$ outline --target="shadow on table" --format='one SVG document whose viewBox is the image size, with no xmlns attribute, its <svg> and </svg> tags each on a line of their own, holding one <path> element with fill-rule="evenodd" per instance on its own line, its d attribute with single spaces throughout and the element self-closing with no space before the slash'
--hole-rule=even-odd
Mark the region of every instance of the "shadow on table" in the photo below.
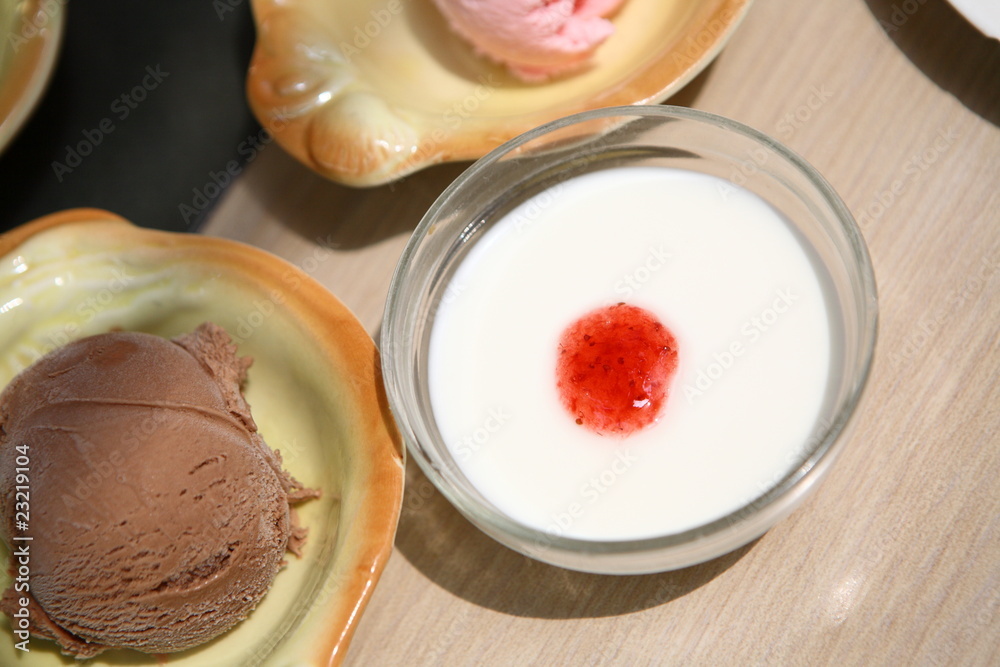
<svg viewBox="0 0 1000 667">
<path fill-rule="evenodd" d="M 725 571 L 752 549 L 753 543 L 712 561 L 677 571 L 650 575 L 610 576 L 571 571 L 538 562 L 504 547 L 469 523 L 435 488 L 412 460 L 407 465 L 407 475 L 402 514 L 395 544 L 402 556 L 427 577 L 450 592 L 475 604 L 516 616 L 543 618 L 578 618 L 611 616 L 647 609 L 676 599 L 704 585 Z"/>
<path fill-rule="evenodd" d="M 313 172 L 275 144 L 260 152 L 257 162 L 243 176 L 253 195 L 265 209 L 291 231 L 312 242 L 345 250 L 355 249 L 373 245 L 400 234 L 411 234 L 432 202 L 472 163 L 461 162 L 438 165 L 422 170 L 389 184 L 365 188 L 350 187 L 333 182 Z"/>
<path fill-rule="evenodd" d="M 872 14 L 887 35 L 912 63 L 939 87 L 953 95 L 967 108 L 995 125 L 1000 126 L 1000 42 L 985 36 L 944 0 L 865 0 Z"/>
<path fill-rule="evenodd" d="M 662 103 L 666 105 L 670 105 L 688 107 L 696 107 L 695 103 L 715 67 L 715 60 L 708 65 L 686 85 Z"/>
</svg>

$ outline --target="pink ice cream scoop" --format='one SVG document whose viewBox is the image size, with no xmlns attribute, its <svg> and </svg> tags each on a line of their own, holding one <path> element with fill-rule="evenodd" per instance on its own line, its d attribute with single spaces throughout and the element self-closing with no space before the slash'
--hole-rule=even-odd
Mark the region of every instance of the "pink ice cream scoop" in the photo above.
<svg viewBox="0 0 1000 667">
<path fill-rule="evenodd" d="M 454 31 L 472 44 L 478 53 L 506 66 L 513 74 L 526 81 L 539 82 L 580 68 L 586 64 L 596 48 L 614 32 L 614 27 L 606 17 L 614 13 L 624 0 L 434 0 Z"/>
</svg>

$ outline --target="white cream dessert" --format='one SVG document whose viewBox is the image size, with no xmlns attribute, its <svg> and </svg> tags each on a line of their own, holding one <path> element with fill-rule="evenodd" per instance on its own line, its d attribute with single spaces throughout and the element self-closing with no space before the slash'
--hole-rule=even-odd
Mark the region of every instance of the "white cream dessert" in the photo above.
<svg viewBox="0 0 1000 667">
<path fill-rule="evenodd" d="M 732 514 L 758 498 L 803 461 L 820 427 L 834 353 L 828 304 L 816 266 L 786 220 L 758 196 L 715 177 L 671 168 L 623 167 L 591 173 L 553 186 L 505 215 L 476 242 L 452 278 L 434 317 L 429 354 L 429 389 L 437 427 L 464 473 L 485 497 L 510 518 L 549 534 L 594 540 L 642 539 L 683 531 Z M 642 389 L 608 408 L 606 395 L 623 387 Z"/>
</svg>

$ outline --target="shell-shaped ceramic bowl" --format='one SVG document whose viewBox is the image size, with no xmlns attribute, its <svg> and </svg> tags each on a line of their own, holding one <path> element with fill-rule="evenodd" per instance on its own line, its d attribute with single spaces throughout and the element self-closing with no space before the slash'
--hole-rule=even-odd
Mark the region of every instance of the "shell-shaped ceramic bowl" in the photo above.
<svg viewBox="0 0 1000 667">
<path fill-rule="evenodd" d="M 0 0 L 0 34 L 4 41 L 0 44 L 0 152 L 4 149 L 24 123 L 41 97 L 55 64 L 61 42 L 64 22 L 64 0 Z"/>
<path fill-rule="evenodd" d="M 254 612 L 231 631 L 196 649 L 160 657 L 116 649 L 102 654 L 87 665 L 130 665 L 322 667 L 339 663 L 391 552 L 402 498 L 404 456 L 398 433 L 386 406 L 377 353 L 373 341 L 351 312 L 321 285 L 294 266 L 259 249 L 223 239 L 142 229 L 104 210 L 76 209 L 43 218 L 0 236 L 0 387 L 42 354 L 73 339 L 118 327 L 172 337 L 209 320 L 223 326 L 238 344 L 239 354 L 253 356 L 245 393 L 264 439 L 282 454 L 286 469 L 306 486 L 322 488 L 323 497 L 298 506 L 300 520 L 310 531 L 301 560 L 292 556 Z M 53 642 L 32 637 L 29 655 L 16 650 L 5 617 L 0 626 L 8 636 L 0 639 L 0 664 L 67 665 L 75 661 L 61 656 Z M 0 586 L 5 590 L 11 581 L 4 566 Z"/>
<path fill-rule="evenodd" d="M 525 83 L 509 75 L 503 68 L 479 56 L 451 31 L 431 0 L 251 0 L 259 35 L 248 73 L 248 99 L 253 112 L 286 151 L 323 176 L 348 185 L 367 186 L 385 183 L 436 163 L 477 158 L 510 139 L 545 122 L 592 108 L 660 102 L 686 84 L 714 58 L 747 11 L 751 0 L 628 0 L 612 19 L 617 32 L 598 48 L 588 69 L 540 84 Z"/>
</svg>

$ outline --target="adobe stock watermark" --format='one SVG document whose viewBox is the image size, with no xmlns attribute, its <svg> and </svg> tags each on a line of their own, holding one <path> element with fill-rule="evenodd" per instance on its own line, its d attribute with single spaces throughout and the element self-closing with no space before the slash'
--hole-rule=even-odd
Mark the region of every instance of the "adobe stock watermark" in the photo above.
<svg viewBox="0 0 1000 667">
<path fill-rule="evenodd" d="M 888 20 L 881 18 L 878 19 L 879 23 L 887 33 L 891 33 L 899 31 L 918 11 L 928 0 L 904 0 L 900 3 L 895 3 L 892 5 Z"/>
<path fill-rule="evenodd" d="M 455 101 L 442 115 L 442 119 L 447 127 L 452 130 L 457 130 L 475 113 L 481 108 L 482 104 L 492 97 L 500 83 L 492 73 L 484 76 L 480 75 L 477 79 L 477 85 L 471 92 L 460 100 Z M 431 137 L 433 142 L 436 135 L 432 133 Z"/>
<path fill-rule="evenodd" d="M 162 70 L 158 63 L 156 66 L 146 66 L 144 75 L 139 83 L 113 100 L 108 107 L 113 116 L 106 116 L 96 123 L 95 127 L 82 130 L 82 139 L 75 144 L 66 146 L 63 161 L 52 161 L 51 166 L 58 182 L 62 182 L 65 176 L 73 172 L 102 143 L 106 136 L 114 132 L 117 127 L 115 119 L 120 122 L 125 121 L 140 104 L 145 101 L 151 92 L 158 88 L 171 73 Z"/>
<path fill-rule="evenodd" d="M 883 561 L 896 545 L 900 544 L 901 534 L 901 530 L 898 523 L 893 522 L 887 525 L 886 529 L 878 531 L 873 537 L 866 542 L 866 548 L 863 552 L 861 559 L 869 566 L 876 565 Z"/>
<path fill-rule="evenodd" d="M 529 228 L 540 219 L 543 213 L 552 206 L 561 195 L 565 187 L 565 183 L 561 181 L 546 189 L 526 202 L 513 213 L 513 221 L 515 232 L 520 233 Z"/>
<path fill-rule="evenodd" d="M 517 233 L 522 233 L 530 228 L 542 218 L 543 214 L 563 196 L 567 181 L 571 180 L 581 173 L 587 173 L 590 164 L 603 158 L 597 153 L 573 158 L 566 163 L 558 176 L 558 180 L 539 193 L 530 198 L 512 212 L 514 228 Z"/>
<path fill-rule="evenodd" d="M 425 478 L 421 478 L 418 483 L 412 484 L 408 480 L 403 502 L 402 512 L 420 512 L 425 506 L 439 495 L 435 486 Z"/>
<path fill-rule="evenodd" d="M 67 0 L 45 0 L 31 16 L 23 16 L 18 28 L 8 33 L 8 43 L 13 53 L 17 53 L 26 45 L 35 38 L 52 23 L 56 16 L 62 13 Z M 19 4 L 14 4 L 16 9 Z"/>
<path fill-rule="evenodd" d="M 901 167 L 901 175 L 892 182 L 888 188 L 874 193 L 874 198 L 856 218 L 861 228 L 866 228 L 880 220 L 883 216 L 913 184 L 917 183 L 936 161 L 949 150 L 959 137 L 952 127 L 945 130 L 940 130 L 931 145 L 910 157 Z"/>
<path fill-rule="evenodd" d="M 577 497 L 560 510 L 549 515 L 550 520 L 545 529 L 545 537 L 536 541 L 527 549 L 537 554 L 544 554 L 546 549 L 551 546 L 551 540 L 565 535 L 587 513 L 587 508 L 599 502 L 611 488 L 619 482 L 639 460 L 628 447 L 619 448 L 613 460 L 602 470 L 584 481 L 577 491 Z"/>
<path fill-rule="evenodd" d="M 341 595 L 343 591 L 351 588 L 357 581 L 357 574 L 349 569 L 347 572 L 336 571 L 326 579 L 321 588 L 311 595 L 296 596 L 294 607 L 288 612 L 287 617 L 294 618 L 306 618 L 316 609 L 326 607 L 334 596 Z M 286 639 L 286 633 L 280 632 L 271 632 L 264 643 L 258 646 L 249 661 L 239 663 L 247 667 L 258 667 L 269 657 L 273 658 L 272 651 L 282 640 Z"/>
<path fill-rule="evenodd" d="M 460 615 L 452 620 L 443 632 L 435 633 L 435 638 L 424 653 L 420 664 L 436 665 L 441 664 L 447 653 L 453 645 L 461 641 L 463 636 L 471 630 L 471 622 L 469 618 L 469 611 L 467 607 L 463 607 Z"/>
<path fill-rule="evenodd" d="M 919 317 L 909 334 L 904 339 L 901 345 L 890 354 L 891 361 L 896 366 L 913 361 L 924 348 L 946 325 L 955 312 L 970 303 L 985 290 L 988 284 L 994 279 L 1000 267 L 1000 254 L 992 257 L 983 257 L 970 274 L 966 276 L 958 286 L 951 289 L 946 294 L 943 306 L 926 312 Z"/>
<path fill-rule="evenodd" d="M 243 161 L 231 159 L 218 171 L 213 170 L 209 171 L 207 180 L 203 185 L 192 189 L 192 200 L 188 203 L 179 203 L 178 211 L 185 224 L 190 225 L 193 220 L 212 205 L 230 183 L 251 163 L 256 159 L 262 149 L 274 140 L 273 134 L 264 127 L 257 132 L 249 135 L 236 146 L 236 153 Z M 275 124 L 276 131 L 280 132 L 288 122 L 284 117 L 279 116 Z"/>
<path fill-rule="evenodd" d="M 685 594 L 690 589 L 674 581 L 665 581 L 659 585 L 654 593 L 644 600 L 642 607 L 654 607 L 671 601 Z"/>
<path fill-rule="evenodd" d="M 892 556 L 894 551 L 901 553 L 905 552 L 908 543 L 904 538 L 904 526 L 897 521 L 889 521 L 869 539 L 866 540 L 865 548 L 860 551 L 859 557 L 863 571 L 871 571 L 872 567 L 881 563 Z M 934 506 L 943 501 L 950 491 L 949 484 L 944 479 L 938 478 L 922 485 L 916 505 L 910 503 L 909 511 L 921 514 L 934 512 Z"/>
<path fill-rule="evenodd" d="M 748 149 L 744 152 L 747 158 L 738 162 L 731 170 L 728 179 L 719 183 L 717 187 L 723 201 L 728 201 L 729 195 L 743 186 L 747 180 L 757 174 L 769 159 L 771 153 L 759 146 L 752 149 Z"/>
<path fill-rule="evenodd" d="M 734 9 L 726 8 L 722 14 L 703 26 L 696 34 L 688 36 L 682 43 L 672 50 L 672 58 L 674 65 L 686 68 L 690 67 L 704 57 L 706 50 L 712 48 L 723 34 L 733 23 L 737 13 Z"/>
<path fill-rule="evenodd" d="M 703 368 L 698 369 L 694 382 L 685 384 L 683 390 L 685 397 L 690 404 L 694 404 L 700 398 L 735 365 L 737 359 L 742 356 L 787 313 L 800 297 L 789 288 L 777 290 L 774 300 L 758 314 L 745 321 L 739 329 L 739 336 L 732 340 L 723 350 L 713 353 L 713 360 Z"/>
<path fill-rule="evenodd" d="M 131 454 L 139 450 L 145 442 L 149 442 L 170 419 L 171 415 L 169 411 L 160 409 L 149 412 L 142 420 L 134 424 L 123 434 L 117 446 L 109 451 L 103 458 L 92 460 L 86 470 L 81 470 L 72 486 L 67 485 L 62 491 L 60 500 L 70 512 L 78 511 L 82 505 L 89 503 L 90 498 L 114 477 L 119 483 L 125 483 L 123 468 Z M 96 511 L 96 507 L 90 506 L 91 511 Z M 125 530 L 130 530 L 132 526 L 125 526 Z"/>
<path fill-rule="evenodd" d="M 217 16 L 220 21 L 224 21 L 228 16 L 230 14 L 234 12 L 240 7 L 245 4 L 246 0 L 213 0 L 212 7 L 215 11 Z"/>
<path fill-rule="evenodd" d="M 373 40 L 377 40 L 382 33 L 403 10 L 402 0 L 389 0 L 385 4 L 369 10 L 370 19 L 362 25 L 355 25 L 351 35 L 351 42 L 341 41 L 338 46 L 341 56 L 345 62 L 351 63 L 354 57 L 360 54 L 372 44 Z"/>
<path fill-rule="evenodd" d="M 297 439 L 299 438 L 291 437 L 274 443 L 269 440 L 268 442 L 272 449 L 280 458 L 284 465 L 296 459 L 305 453 L 307 447 Z"/>
<path fill-rule="evenodd" d="M 17 532 L 9 538 L 11 553 L 8 569 L 13 580 L 10 590 L 11 598 L 9 602 L 17 607 L 10 615 L 10 625 L 13 632 L 20 641 L 14 644 L 15 648 L 29 653 L 31 618 L 30 598 L 32 558 L 31 551 L 31 544 L 33 537 L 30 533 L 31 509 L 31 496 L 32 454 L 30 444 L 9 442 L 7 446 L 13 449 L 8 460 L 14 464 L 13 479 L 15 485 L 13 498 L 8 497 L 8 502 L 13 502 L 15 513 L 13 525 Z"/>
<path fill-rule="evenodd" d="M 417 146 L 407 160 L 409 164 L 420 164 L 433 160 L 435 155 L 441 152 L 440 147 L 448 141 L 452 133 L 456 131 L 493 96 L 500 83 L 493 73 L 477 77 L 477 85 L 468 95 L 452 103 L 441 115 L 441 121 L 444 126 L 435 127 L 421 144 Z"/>
<path fill-rule="evenodd" d="M 775 470 L 770 477 L 760 480 L 756 484 L 756 493 L 743 497 L 740 510 L 730 515 L 728 521 L 730 527 L 742 524 L 752 518 L 765 503 L 765 495 L 780 483 L 790 471 L 795 470 L 807 460 L 824 439 L 832 425 L 831 421 L 825 417 L 820 419 L 814 427 L 809 438 L 798 446 L 789 451 L 785 458 L 785 467 Z"/>
<path fill-rule="evenodd" d="M 246 313 L 238 318 L 236 323 L 229 332 L 233 342 L 238 345 L 244 343 L 256 333 L 288 298 L 299 290 L 304 280 L 301 273 L 311 276 L 315 272 L 333 256 L 334 243 L 331 236 L 327 235 L 325 239 L 318 239 L 310 255 L 297 260 L 294 265 L 298 271 L 289 268 L 280 276 L 284 287 L 274 289 L 260 298 L 253 300 L 251 307 Z"/>
<path fill-rule="evenodd" d="M 315 609 L 327 606 L 331 598 L 342 593 L 345 589 L 349 589 L 357 580 L 355 573 L 350 570 L 346 572 L 337 571 L 327 577 L 322 586 L 312 594 L 300 595 L 295 598 L 294 607 L 286 613 L 288 618 L 304 618 L 310 615 Z M 263 643 L 255 646 L 254 650 L 247 659 L 242 660 L 238 663 L 247 667 L 257 667 L 272 654 L 273 648 L 285 638 L 284 633 L 280 632 L 271 632 Z M 311 548 L 311 541 L 305 548 Z"/>
<path fill-rule="evenodd" d="M 976 646 L 976 640 L 991 626 L 996 625 L 1000 606 L 1000 586 L 988 590 L 983 587 L 983 594 L 977 596 L 977 600 L 966 607 L 967 614 L 966 621 L 959 632 L 936 646 L 929 653 L 926 664 L 936 667 L 944 667 L 952 665 L 979 663 L 968 653 L 969 647 Z M 965 651 L 965 660 L 959 659 Z"/>
<path fill-rule="evenodd" d="M 441 297 L 432 303 L 423 321 L 427 323 L 432 323 L 440 310 L 457 301 L 468 288 L 465 284 L 453 277 L 443 290 Z M 393 345 L 393 349 L 404 349 L 413 343 L 414 338 L 418 333 L 418 326 L 408 326 L 402 330 L 399 342 Z M 381 354 L 386 358 L 393 353 L 382 349 Z M 421 330 L 427 330 L 426 326 Z"/>
<path fill-rule="evenodd" d="M 45 334 L 45 343 L 30 348 L 32 363 L 51 351 L 62 347 L 74 340 L 83 336 L 88 324 L 98 317 L 105 310 L 113 306 L 118 296 L 127 290 L 136 279 L 127 266 L 122 265 L 111 269 L 110 275 L 103 287 L 92 291 L 78 303 L 74 311 L 75 319 Z M 0 310 L 1 314 L 5 306 Z"/>
<path fill-rule="evenodd" d="M 461 437 L 453 447 L 461 461 L 468 461 L 487 444 L 494 434 L 500 431 L 512 417 L 501 406 L 489 409 L 486 417 L 479 426 L 472 430 L 472 432 Z"/>
<path fill-rule="evenodd" d="M 646 258 L 631 272 L 624 275 L 614 286 L 615 293 L 627 297 L 631 296 L 651 280 L 653 275 L 667 265 L 668 260 L 673 256 L 661 246 L 649 246 Z"/>
<path fill-rule="evenodd" d="M 818 86 L 812 86 L 804 101 L 782 117 L 777 126 L 778 133 L 786 140 L 792 137 L 795 132 L 811 120 L 816 113 L 820 111 L 833 96 L 834 92 L 827 89 L 825 83 Z"/>
</svg>

